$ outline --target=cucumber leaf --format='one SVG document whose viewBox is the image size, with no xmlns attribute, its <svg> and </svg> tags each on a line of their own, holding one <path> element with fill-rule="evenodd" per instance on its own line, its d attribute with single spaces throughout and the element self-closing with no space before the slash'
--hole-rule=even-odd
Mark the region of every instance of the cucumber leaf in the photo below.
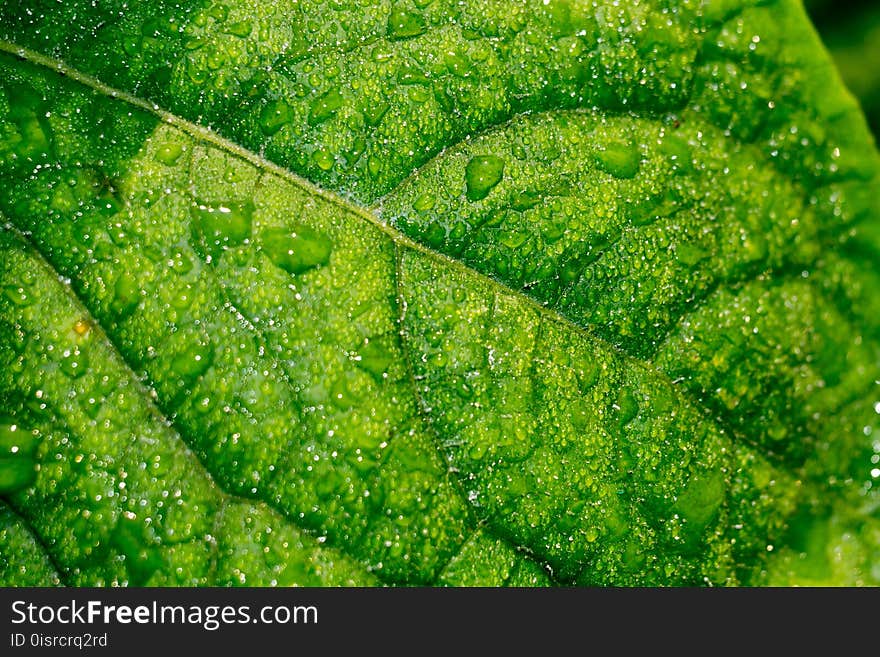
<svg viewBox="0 0 880 657">
<path fill-rule="evenodd" d="M 72 585 L 303 585 L 440 584 L 455 585 L 876 584 L 880 533 L 877 504 L 880 350 L 878 154 L 857 105 L 845 90 L 798 2 L 434 2 L 285 2 L 21 3 L 0 7 L 0 252 L 0 492 L 6 505 L 0 531 L 4 583 L 57 580 Z"/>
</svg>

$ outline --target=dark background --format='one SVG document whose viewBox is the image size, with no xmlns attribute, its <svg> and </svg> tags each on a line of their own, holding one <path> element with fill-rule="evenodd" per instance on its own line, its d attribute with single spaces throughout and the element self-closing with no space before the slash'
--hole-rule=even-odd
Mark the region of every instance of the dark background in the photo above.
<svg viewBox="0 0 880 657">
<path fill-rule="evenodd" d="M 816 27 L 834 59 L 846 84 L 862 105 L 875 138 L 880 134 L 880 0 L 805 0 L 805 5 Z"/>
</svg>

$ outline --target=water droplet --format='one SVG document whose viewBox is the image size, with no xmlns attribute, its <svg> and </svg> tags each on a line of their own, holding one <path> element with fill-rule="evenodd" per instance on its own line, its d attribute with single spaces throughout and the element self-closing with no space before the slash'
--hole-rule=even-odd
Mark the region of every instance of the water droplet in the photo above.
<svg viewBox="0 0 880 657">
<path fill-rule="evenodd" d="M 394 50 L 386 43 L 384 43 L 372 49 L 371 53 L 371 57 L 373 61 L 381 63 L 390 60 L 394 55 Z"/>
<path fill-rule="evenodd" d="M 390 38 L 395 39 L 400 39 L 411 38 L 423 34 L 427 29 L 424 18 L 418 13 L 409 10 L 401 4 L 397 4 L 392 10 L 387 23 L 387 33 Z"/>
<path fill-rule="evenodd" d="M 129 583 L 135 586 L 145 585 L 154 572 L 162 568 L 164 564 L 161 552 L 158 547 L 155 532 L 152 526 L 133 513 L 127 512 L 120 515 L 111 535 L 110 540 L 111 545 L 125 557 L 123 562 L 130 579 Z"/>
<path fill-rule="evenodd" d="M 494 187 L 502 180 L 505 163 L 503 159 L 494 155 L 482 155 L 471 158 L 466 167 L 465 174 L 467 189 L 467 198 L 471 201 L 477 201 L 485 198 Z"/>
<path fill-rule="evenodd" d="M 88 366 L 88 358 L 85 352 L 81 350 L 77 347 L 64 354 L 60 363 L 61 370 L 70 378 L 78 378 L 84 374 Z"/>
<path fill-rule="evenodd" d="M 170 364 L 172 376 L 179 378 L 188 387 L 212 365 L 214 353 L 210 344 L 193 343 L 186 346 L 184 350 L 174 356 Z"/>
<path fill-rule="evenodd" d="M 639 410 L 639 406 L 637 398 L 633 391 L 627 388 L 622 388 L 613 407 L 617 420 L 620 426 L 624 426 L 634 419 L 638 414 Z"/>
<path fill-rule="evenodd" d="M 542 197 L 538 191 L 527 191 L 519 192 L 512 197 L 510 204 L 512 209 L 522 212 L 538 205 L 541 201 Z"/>
<path fill-rule="evenodd" d="M 473 69 L 467 58 L 460 54 L 453 51 L 449 51 L 444 56 L 444 63 L 448 71 L 452 74 L 462 78 L 466 77 L 472 73 Z"/>
<path fill-rule="evenodd" d="M 327 236 L 306 226 L 298 226 L 291 228 L 268 228 L 263 231 L 260 236 L 261 245 L 264 252 L 275 265 L 293 275 L 298 275 L 315 268 L 326 265 L 329 261 L 332 248 L 332 242 Z"/>
<path fill-rule="evenodd" d="M 724 499 L 725 493 L 725 482 L 723 472 L 710 472 L 692 476 L 683 492 L 679 495 L 674 507 L 677 512 L 686 519 L 692 530 L 701 531 L 708 525 L 715 516 Z"/>
<path fill-rule="evenodd" d="M 377 382 L 381 382 L 387 375 L 388 369 L 395 359 L 395 352 L 394 345 L 391 339 L 386 337 L 379 337 L 381 338 L 372 339 L 363 346 L 358 351 L 359 360 L 355 361 L 358 367 L 367 371 Z"/>
<path fill-rule="evenodd" d="M 137 307 L 141 298 L 141 290 L 134 276 L 129 271 L 123 271 L 117 279 L 114 285 L 114 295 L 111 305 L 111 310 L 117 315 L 117 319 L 121 320 L 131 315 Z"/>
<path fill-rule="evenodd" d="M 515 230 L 511 231 L 503 231 L 498 238 L 500 243 L 510 248 L 516 249 L 524 244 L 528 240 L 530 233 L 524 230 Z"/>
<path fill-rule="evenodd" d="M 402 85 L 430 85 L 430 78 L 428 74 L 417 68 L 408 66 L 398 69 L 397 74 L 397 82 Z"/>
<path fill-rule="evenodd" d="M 596 156 L 597 163 L 606 172 L 618 178 L 630 179 L 634 177 L 639 169 L 641 156 L 637 147 L 632 143 L 621 141 L 613 141 L 606 145 L 603 150 L 597 151 Z"/>
<path fill-rule="evenodd" d="M 413 204 L 414 209 L 420 212 L 428 211 L 434 207 L 436 200 L 433 194 L 425 192 L 416 199 Z"/>
<path fill-rule="evenodd" d="M 211 17 L 219 22 L 223 22 L 227 19 L 229 12 L 229 8 L 223 4 L 219 3 L 211 6 L 206 12 L 207 16 Z"/>
<path fill-rule="evenodd" d="M 285 125 L 293 122 L 293 109 L 284 100 L 276 100 L 268 103 L 261 112 L 260 117 L 260 125 L 263 132 L 266 136 L 271 136 L 275 134 Z"/>
<path fill-rule="evenodd" d="M 363 111 L 365 120 L 367 124 L 374 127 L 378 125 L 382 118 L 390 107 L 388 102 L 379 102 L 371 103 L 366 106 Z"/>
<path fill-rule="evenodd" d="M 352 387 L 347 380 L 347 376 L 341 376 L 334 380 L 330 388 L 330 398 L 333 405 L 340 409 L 347 410 L 359 403 L 360 398 L 352 389 Z"/>
<path fill-rule="evenodd" d="M 17 306 L 22 307 L 29 305 L 32 303 L 31 295 L 29 295 L 24 287 L 13 285 L 8 285 L 3 288 L 4 296 L 10 301 Z"/>
<path fill-rule="evenodd" d="M 193 235 L 197 250 L 204 251 L 203 256 L 209 254 L 215 258 L 220 256 L 225 249 L 234 246 L 244 243 L 251 235 L 254 206 L 252 202 L 248 200 L 195 205 L 191 209 Z"/>
<path fill-rule="evenodd" d="M 316 125 L 325 121 L 334 115 L 343 105 L 345 100 L 341 93 L 337 89 L 333 89 L 314 99 L 310 105 L 310 112 L 308 121 L 309 125 Z"/>
<path fill-rule="evenodd" d="M 9 111 L 8 117 L 14 124 L 20 138 L 17 143 L 13 140 L 15 156 L 25 159 L 36 159 L 40 157 L 47 157 L 51 155 L 51 132 L 48 122 L 41 121 L 30 106 L 26 105 L 33 95 L 29 90 L 24 92 L 26 97 L 15 100 L 22 109 L 16 109 L 14 105 Z"/>
<path fill-rule="evenodd" d="M 334 164 L 334 159 L 331 153 L 325 148 L 319 148 L 312 153 L 312 159 L 319 168 L 324 171 L 330 170 Z"/>
<path fill-rule="evenodd" d="M 486 455 L 487 449 L 486 444 L 482 442 L 478 442 L 471 445 L 468 451 L 467 455 L 469 459 L 477 461 L 482 459 Z"/>
<path fill-rule="evenodd" d="M 670 161 L 674 170 L 678 173 L 683 173 L 691 169 L 692 161 L 692 150 L 687 140 L 681 137 L 673 135 L 666 135 L 663 139 L 659 146 L 660 152 L 666 156 Z"/>
<path fill-rule="evenodd" d="M 640 226 L 648 225 L 653 223 L 661 217 L 666 216 L 675 210 L 676 205 L 672 199 L 667 199 L 665 194 L 659 193 L 644 198 L 632 203 L 628 207 L 627 212 L 629 219 L 633 225 Z"/>
<path fill-rule="evenodd" d="M 3 415 L 0 419 L 0 494 L 6 495 L 20 490 L 31 484 L 36 476 L 35 453 L 39 444 L 39 434 L 24 428 L 17 423 L 15 419 Z"/>
<path fill-rule="evenodd" d="M 246 21 L 242 21 L 229 24 L 225 27 L 224 32 L 240 38 L 245 38 L 249 36 L 252 30 L 252 24 Z"/>
<path fill-rule="evenodd" d="M 367 163 L 367 167 L 370 177 L 374 179 L 378 177 L 381 171 L 382 167 L 382 163 L 380 158 L 375 156 L 369 156 Z"/>
<path fill-rule="evenodd" d="M 676 245 L 675 252 L 677 260 L 686 265 L 691 266 L 695 265 L 710 255 L 706 250 L 695 244 L 684 242 Z"/>
<path fill-rule="evenodd" d="M 167 143 L 158 148 L 155 156 L 158 161 L 168 166 L 173 166 L 177 161 L 183 152 L 183 148 L 181 144 L 172 142 L 173 143 Z"/>
<path fill-rule="evenodd" d="M 579 392 L 583 395 L 594 386 L 599 380 L 601 369 L 599 362 L 592 360 L 584 362 L 582 367 L 574 371 L 577 379 Z"/>
</svg>

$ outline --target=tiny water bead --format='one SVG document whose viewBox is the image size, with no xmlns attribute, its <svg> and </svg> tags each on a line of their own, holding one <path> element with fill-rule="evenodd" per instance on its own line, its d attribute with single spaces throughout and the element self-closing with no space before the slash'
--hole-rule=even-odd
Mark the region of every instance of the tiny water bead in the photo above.
<svg viewBox="0 0 880 657">
<path fill-rule="evenodd" d="M 503 159 L 495 155 L 480 155 L 471 158 L 467 164 L 465 170 L 466 196 L 469 201 L 478 201 L 486 198 L 494 187 L 500 183 L 503 177 L 505 164 Z"/>
</svg>

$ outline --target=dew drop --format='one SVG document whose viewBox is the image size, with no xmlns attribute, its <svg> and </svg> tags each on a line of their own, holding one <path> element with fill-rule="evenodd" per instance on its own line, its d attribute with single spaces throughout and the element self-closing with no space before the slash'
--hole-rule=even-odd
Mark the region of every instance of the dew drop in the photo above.
<svg viewBox="0 0 880 657">
<path fill-rule="evenodd" d="M 505 164 L 503 159 L 494 155 L 481 155 L 471 158 L 466 166 L 465 175 L 467 190 L 466 194 L 469 201 L 476 201 L 484 199 L 497 184 L 502 180 Z"/>
<path fill-rule="evenodd" d="M 621 426 L 626 425 L 638 415 L 639 409 L 638 401 L 633 391 L 627 388 L 622 388 L 613 407 L 618 421 Z"/>
<path fill-rule="evenodd" d="M 209 204 L 199 203 L 191 208 L 192 228 L 197 250 L 204 250 L 203 256 L 209 254 L 216 259 L 226 248 L 244 243 L 251 236 L 254 207 L 252 201 L 232 201 Z"/>
<path fill-rule="evenodd" d="M 129 271 L 123 271 L 117 279 L 114 285 L 114 296 L 111 302 L 111 309 L 116 315 L 118 319 L 123 319 L 131 315 L 137 307 L 141 298 L 141 290 L 135 277 Z"/>
<path fill-rule="evenodd" d="M 328 171 L 333 167 L 334 159 L 331 153 L 326 148 L 319 148 L 312 153 L 312 159 L 319 168 L 324 171 Z"/>
<path fill-rule="evenodd" d="M 31 484 L 36 476 L 35 453 L 39 444 L 39 435 L 20 426 L 13 418 L 3 415 L 0 419 L 0 494 L 6 495 L 20 490 Z"/>
<path fill-rule="evenodd" d="M 224 32 L 240 38 L 245 38 L 249 36 L 252 30 L 252 24 L 246 21 L 242 21 L 229 24 L 225 27 Z"/>
<path fill-rule="evenodd" d="M 692 476 L 683 492 L 679 495 L 675 505 L 675 510 L 686 519 L 694 530 L 703 530 L 715 516 L 724 499 L 725 489 L 724 475 L 720 472 L 711 472 Z"/>
<path fill-rule="evenodd" d="M 388 338 L 380 337 L 381 338 L 372 339 L 363 346 L 358 351 L 359 360 L 355 361 L 358 367 L 368 372 L 377 382 L 381 382 L 387 374 L 388 369 L 395 360 L 394 344 Z"/>
<path fill-rule="evenodd" d="M 444 63 L 449 73 L 463 78 L 468 76 L 473 72 L 473 68 L 467 58 L 453 51 L 448 51 L 444 57 Z"/>
<path fill-rule="evenodd" d="M 397 4 L 392 10 L 387 23 L 387 33 L 390 38 L 395 39 L 404 39 L 418 36 L 426 32 L 427 28 L 424 18 L 418 13 L 409 10 L 401 4 Z"/>
<path fill-rule="evenodd" d="M 322 95 L 314 99 L 310 105 L 310 112 L 308 121 L 309 125 L 317 125 L 331 118 L 344 104 L 345 100 L 341 93 L 337 89 L 333 89 Z"/>
<path fill-rule="evenodd" d="M 687 140 L 681 137 L 673 135 L 667 135 L 663 139 L 659 147 L 660 152 L 666 156 L 672 165 L 673 169 L 678 173 L 682 173 L 687 171 L 691 168 L 692 160 L 692 150 Z"/>
<path fill-rule="evenodd" d="M 638 148 L 632 143 L 621 141 L 613 141 L 606 145 L 604 149 L 596 152 L 596 160 L 601 169 L 615 177 L 625 179 L 633 178 L 638 172 L 640 165 L 640 154 Z"/>
<path fill-rule="evenodd" d="M 267 228 L 260 234 L 260 240 L 263 251 L 276 266 L 293 275 L 299 275 L 312 269 L 326 265 L 329 261 L 332 248 L 332 242 L 327 236 L 306 226 L 297 226 L 291 229 L 287 228 Z"/>
<path fill-rule="evenodd" d="M 75 348 L 65 355 L 60 362 L 60 368 L 68 377 L 73 379 L 78 378 L 84 374 L 88 365 L 88 359 L 86 353 L 78 348 Z"/>
<path fill-rule="evenodd" d="M 181 144 L 172 142 L 164 144 L 159 148 L 157 150 L 155 157 L 159 162 L 167 166 L 173 166 L 178 160 L 183 152 L 183 148 Z"/>
<path fill-rule="evenodd" d="M 292 122 L 293 118 L 293 109 L 284 100 L 276 100 L 267 104 L 260 113 L 260 125 L 261 129 L 266 136 L 271 136 L 277 133 L 283 126 Z"/>
<path fill-rule="evenodd" d="M 214 355 L 213 350 L 209 344 L 194 343 L 189 345 L 171 360 L 171 374 L 179 379 L 186 385 L 192 385 L 212 364 Z"/>
<path fill-rule="evenodd" d="M 417 197 L 413 204 L 414 209 L 420 212 L 424 212 L 430 210 L 434 207 L 436 200 L 433 194 L 426 192 Z"/>
</svg>

